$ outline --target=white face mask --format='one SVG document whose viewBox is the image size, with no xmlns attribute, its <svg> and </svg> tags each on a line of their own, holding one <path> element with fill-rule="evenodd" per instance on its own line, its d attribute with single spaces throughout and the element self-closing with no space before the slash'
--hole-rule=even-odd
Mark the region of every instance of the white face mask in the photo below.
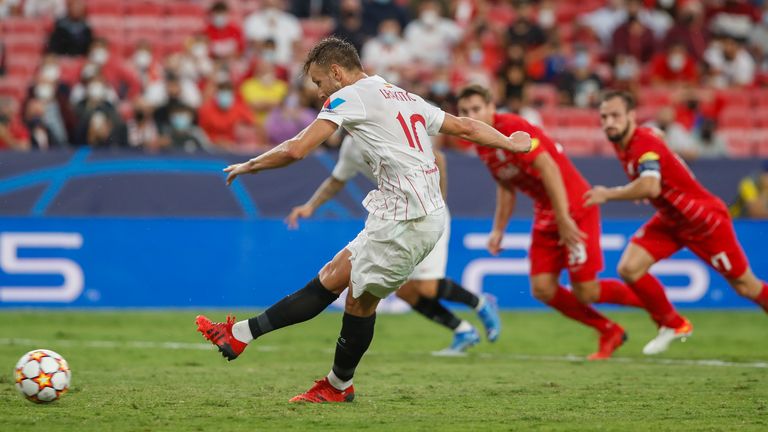
<svg viewBox="0 0 768 432">
<path fill-rule="evenodd" d="M 106 49 L 102 48 L 97 48 L 92 51 L 89 57 L 92 62 L 98 65 L 104 65 L 107 61 L 109 57 L 109 53 Z"/>
<path fill-rule="evenodd" d="M 96 101 L 100 101 L 104 99 L 106 95 L 106 88 L 103 83 L 98 81 L 94 81 L 89 84 L 87 88 L 87 94 L 89 99 Z"/>
<path fill-rule="evenodd" d="M 212 21 L 213 26 L 217 28 L 221 28 L 225 27 L 228 21 L 228 18 L 226 14 L 217 14 L 213 16 Z"/>
<path fill-rule="evenodd" d="M 539 11 L 538 17 L 538 21 L 541 26 L 546 29 L 553 27 L 556 21 L 556 17 L 553 9 L 543 9 Z"/>
<path fill-rule="evenodd" d="M 137 67 L 143 70 L 147 69 L 151 65 L 152 59 L 152 55 L 149 51 L 145 50 L 139 50 L 134 55 L 133 60 Z"/>
<path fill-rule="evenodd" d="M 420 16 L 421 21 L 422 21 L 428 26 L 433 26 L 437 23 L 439 19 L 439 15 L 433 10 L 428 10 L 423 12 Z"/>
<path fill-rule="evenodd" d="M 685 55 L 678 53 L 673 53 L 667 57 L 667 63 L 669 67 L 672 71 L 678 72 L 684 68 L 685 62 Z"/>
<path fill-rule="evenodd" d="M 45 65 L 41 71 L 41 78 L 46 81 L 53 82 L 57 81 L 60 76 L 60 68 L 56 65 Z"/>
<path fill-rule="evenodd" d="M 191 48 L 191 52 L 194 57 L 199 58 L 206 57 L 208 54 L 208 48 L 206 44 L 204 43 L 195 43 Z"/>
<path fill-rule="evenodd" d="M 52 99 L 54 95 L 54 88 L 52 84 L 48 83 L 38 84 L 35 88 L 35 97 L 41 100 L 48 101 Z"/>
</svg>

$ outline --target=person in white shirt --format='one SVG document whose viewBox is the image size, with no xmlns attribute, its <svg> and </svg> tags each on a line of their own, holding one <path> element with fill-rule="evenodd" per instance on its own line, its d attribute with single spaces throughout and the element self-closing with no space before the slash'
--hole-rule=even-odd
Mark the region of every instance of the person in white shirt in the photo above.
<svg viewBox="0 0 768 432">
<path fill-rule="evenodd" d="M 750 86 L 754 83 L 756 66 L 753 58 L 743 45 L 736 37 L 730 36 L 726 36 L 719 42 L 715 42 L 705 51 L 704 56 L 706 62 L 710 69 L 710 84 L 718 88 Z"/>
<path fill-rule="evenodd" d="M 294 16 L 284 11 L 285 7 L 284 0 L 265 0 L 263 9 L 255 11 L 245 19 L 243 27 L 246 39 L 252 41 L 265 42 L 272 39 L 275 43 L 275 57 L 274 62 L 279 65 L 289 65 L 292 61 L 295 48 L 301 40 L 303 33 L 299 20 Z"/>
<path fill-rule="evenodd" d="M 469 291 L 451 279 L 446 278 L 446 271 L 450 226 L 450 215 L 446 208 L 446 231 L 426 258 L 417 265 L 407 281 L 395 294 L 423 316 L 453 331 L 454 337 L 450 347 L 432 354 L 439 355 L 459 355 L 472 346 L 480 342 L 480 337 L 476 329 L 466 320 L 462 320 L 441 304 L 440 300 L 447 300 L 464 304 L 475 310 L 484 326 L 489 341 L 494 342 L 499 336 L 501 325 L 494 297 L 487 295 L 479 296 Z M 360 146 L 355 143 L 351 135 L 347 135 L 343 140 L 340 148 L 338 161 L 329 177 L 325 179 L 307 202 L 292 209 L 286 221 L 290 229 L 298 228 L 298 219 L 311 217 L 317 209 L 340 192 L 349 180 L 360 174 L 375 183 L 376 179 L 370 167 L 365 163 Z M 440 188 L 444 201 L 447 193 L 446 168 L 444 157 L 439 149 L 433 149 L 441 180 Z"/>
<path fill-rule="evenodd" d="M 361 57 L 362 62 L 366 69 L 384 78 L 388 81 L 394 83 L 399 83 L 401 72 L 405 67 L 409 67 L 412 59 L 411 51 L 404 39 L 401 38 L 400 31 L 400 26 L 396 19 L 382 21 L 379 27 L 379 32 L 377 37 L 369 39 L 363 46 Z"/>
<path fill-rule="evenodd" d="M 412 21 L 405 27 L 404 36 L 407 43 L 412 49 L 412 56 L 415 60 L 423 63 L 428 66 L 446 66 L 451 60 L 451 51 L 462 37 L 462 29 L 452 20 L 441 16 L 439 3 L 433 0 L 425 0 L 420 6 L 419 18 Z"/>
<path fill-rule="evenodd" d="M 274 330 L 309 320 L 325 310 L 345 289 L 349 288 L 332 370 L 306 392 L 291 398 L 292 402 L 348 402 L 354 399 L 353 376 L 356 368 L 372 340 L 377 306 L 379 301 L 403 285 L 419 263 L 429 254 L 445 231 L 445 206 L 440 190 L 440 178 L 429 136 L 442 132 L 486 146 L 517 152 L 528 152 L 531 148 L 531 136 L 519 130 L 507 137 L 484 123 L 463 117 L 455 117 L 427 103 L 420 97 L 388 83 L 380 77 L 365 74 L 355 47 L 339 38 L 329 37 L 319 42 L 309 53 L 303 68 L 318 88 L 318 96 L 326 101 L 316 120 L 296 136 L 255 158 L 226 167 L 228 186 L 240 176 L 282 167 L 304 158 L 342 126 L 354 139 L 377 181 L 377 187 L 368 194 L 363 203 L 369 214 L 364 229 L 323 268 L 306 286 L 281 300 L 256 317 L 238 322 L 231 316 L 223 323 L 215 323 L 201 315 L 196 318 L 198 329 L 229 361 L 237 358 L 254 339 Z"/>
</svg>

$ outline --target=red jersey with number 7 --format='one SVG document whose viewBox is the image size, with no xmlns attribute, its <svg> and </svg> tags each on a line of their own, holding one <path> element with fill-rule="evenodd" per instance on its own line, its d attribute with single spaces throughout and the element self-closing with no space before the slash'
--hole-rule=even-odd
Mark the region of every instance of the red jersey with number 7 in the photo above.
<svg viewBox="0 0 768 432">
<path fill-rule="evenodd" d="M 527 153 L 516 153 L 476 145 L 476 150 L 481 160 L 485 163 L 494 179 L 499 183 L 508 187 L 518 189 L 527 195 L 534 201 L 535 221 L 535 229 L 547 229 L 556 230 L 555 216 L 550 200 L 539 173 L 533 166 L 534 161 L 541 153 L 548 153 L 560 170 L 568 198 L 570 214 L 576 221 L 584 215 L 583 196 L 589 189 L 590 185 L 564 153 L 561 146 L 555 142 L 540 129 L 519 116 L 507 113 L 494 114 L 493 127 L 503 134 L 507 136 L 518 130 L 530 133 L 532 140 L 532 150 Z"/>
<path fill-rule="evenodd" d="M 649 128 L 637 127 L 625 149 L 614 143 L 615 150 L 625 172 L 631 181 L 643 176 L 650 176 L 659 178 L 661 182 L 661 192 L 658 197 L 650 200 L 658 212 L 659 217 L 666 223 L 677 227 L 680 235 L 691 238 L 706 234 L 713 219 L 727 213 L 727 208 L 723 202 L 700 184 L 685 163 L 674 153 L 669 148 L 664 141 Z"/>
</svg>

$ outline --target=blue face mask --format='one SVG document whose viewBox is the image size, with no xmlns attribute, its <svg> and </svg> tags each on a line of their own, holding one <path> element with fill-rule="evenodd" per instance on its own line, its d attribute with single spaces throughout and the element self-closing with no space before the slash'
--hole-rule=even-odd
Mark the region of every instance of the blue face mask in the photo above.
<svg viewBox="0 0 768 432">
<path fill-rule="evenodd" d="M 178 131 L 182 131 L 188 129 L 192 123 L 192 119 L 190 115 L 182 113 L 178 113 L 172 115 L 170 119 L 171 124 L 174 129 Z"/>
<path fill-rule="evenodd" d="M 450 91 L 450 86 L 448 82 L 440 80 L 442 81 L 436 81 L 432 83 L 431 87 L 431 91 L 434 95 L 439 96 L 443 96 L 447 95 Z"/>
<path fill-rule="evenodd" d="M 221 91 L 217 92 L 216 97 L 217 103 L 220 108 L 224 109 L 228 109 L 233 106 L 234 100 L 234 94 L 230 91 Z"/>
</svg>

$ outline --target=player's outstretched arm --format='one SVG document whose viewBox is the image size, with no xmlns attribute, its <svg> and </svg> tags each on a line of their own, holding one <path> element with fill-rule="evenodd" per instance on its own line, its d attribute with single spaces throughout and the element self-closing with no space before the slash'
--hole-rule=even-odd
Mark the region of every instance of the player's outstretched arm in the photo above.
<svg viewBox="0 0 768 432">
<path fill-rule="evenodd" d="M 466 117 L 456 117 L 446 112 L 444 121 L 439 132 L 459 137 L 476 143 L 485 146 L 508 150 L 517 153 L 524 153 L 531 150 L 531 137 L 527 132 L 519 131 L 512 133 L 509 137 L 505 136 L 494 128 L 482 122 Z"/>
<path fill-rule="evenodd" d="M 516 195 L 515 190 L 507 186 L 497 183 L 496 205 L 493 222 L 493 227 L 489 236 L 487 248 L 492 255 L 498 255 L 502 249 L 501 245 L 506 228 L 515 208 L 516 200 Z"/>
<path fill-rule="evenodd" d="M 290 229 L 294 229 L 298 228 L 298 220 L 301 218 L 307 218 L 311 217 L 317 208 L 336 195 L 343 187 L 347 183 L 332 176 L 328 176 L 313 194 L 309 200 L 304 204 L 293 208 L 285 221 Z"/>
<path fill-rule="evenodd" d="M 532 166 L 538 171 L 554 212 L 560 238 L 560 243 L 574 248 L 586 238 L 586 234 L 580 230 L 570 214 L 567 194 L 561 172 L 557 165 L 548 153 L 543 152 L 534 158 Z"/>
<path fill-rule="evenodd" d="M 304 158 L 313 150 L 332 135 L 337 130 L 337 125 L 327 120 L 317 119 L 299 134 L 257 157 L 243 163 L 231 165 L 223 170 L 229 174 L 226 181 L 228 186 L 240 175 L 245 174 L 254 174 L 263 170 L 279 168 L 290 164 Z"/>
<path fill-rule="evenodd" d="M 661 178 L 654 176 L 640 176 L 633 181 L 626 185 L 610 188 L 602 186 L 595 186 L 584 195 L 584 206 L 599 205 L 612 200 L 635 200 L 652 199 L 658 197 L 661 192 Z"/>
</svg>

